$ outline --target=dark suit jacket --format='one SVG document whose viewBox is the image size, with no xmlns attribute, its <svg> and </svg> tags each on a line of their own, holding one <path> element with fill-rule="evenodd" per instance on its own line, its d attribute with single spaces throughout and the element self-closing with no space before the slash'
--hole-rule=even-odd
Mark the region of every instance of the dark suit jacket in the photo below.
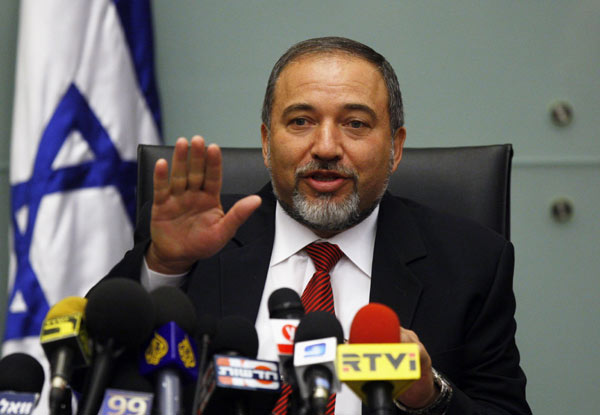
<svg viewBox="0 0 600 415">
<path fill-rule="evenodd" d="M 370 301 L 384 303 L 396 311 L 403 326 L 415 331 L 432 357 L 434 367 L 449 378 L 454 387 L 454 394 L 448 414 L 529 414 L 530 410 L 525 400 L 525 377 L 519 366 L 519 355 L 514 338 L 516 326 L 514 319 L 515 301 L 512 289 L 513 262 L 513 248 L 511 243 L 492 231 L 468 220 L 445 215 L 411 201 L 394 197 L 388 193 L 382 199 L 379 214 L 373 263 Z M 191 272 L 186 290 L 200 313 L 210 313 L 216 316 L 241 315 L 255 321 L 267 273 L 274 239 L 275 200 L 269 184 L 258 193 L 263 199 L 262 205 L 238 231 L 232 241 L 216 256 L 199 262 Z M 138 278 L 142 259 L 149 241 L 149 208 L 136 231 L 136 245 L 109 274 Z M 224 208 L 228 209 L 239 197 L 222 196 Z"/>
</svg>

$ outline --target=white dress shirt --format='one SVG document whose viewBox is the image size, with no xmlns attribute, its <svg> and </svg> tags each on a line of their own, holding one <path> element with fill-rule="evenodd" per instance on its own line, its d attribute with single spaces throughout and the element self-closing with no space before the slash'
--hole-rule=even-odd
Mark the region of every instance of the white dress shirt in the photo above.
<svg viewBox="0 0 600 415">
<path fill-rule="evenodd" d="M 275 238 L 268 272 L 255 325 L 259 340 L 258 359 L 277 361 L 278 357 L 269 322 L 268 299 L 272 292 L 280 288 L 287 287 L 293 289 L 301 295 L 315 271 L 314 264 L 303 248 L 310 243 L 317 241 L 325 241 L 338 245 L 344 254 L 339 261 L 330 272 L 336 317 L 341 323 L 346 340 L 349 336 L 351 323 L 357 311 L 369 302 L 370 282 L 378 212 L 379 206 L 361 223 L 328 239 L 321 239 L 308 228 L 291 218 L 277 202 L 275 221 Z M 348 387 L 343 384 L 342 391 L 337 395 L 335 415 L 352 415 L 361 413 L 361 402 Z M 175 276 L 159 274 L 149 269 L 144 261 L 141 279 L 144 286 L 150 289 L 166 284 L 178 286 L 182 283 L 185 275 Z"/>
</svg>

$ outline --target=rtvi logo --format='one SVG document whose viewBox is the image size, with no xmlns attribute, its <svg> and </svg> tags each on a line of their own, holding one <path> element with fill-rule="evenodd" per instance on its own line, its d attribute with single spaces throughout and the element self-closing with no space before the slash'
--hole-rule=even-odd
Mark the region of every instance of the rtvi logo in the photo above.
<svg viewBox="0 0 600 415">
<path fill-rule="evenodd" d="M 324 355 L 326 350 L 326 344 L 324 343 L 319 343 L 315 344 L 309 345 L 304 348 L 304 351 L 303 356 L 306 357 L 316 357 Z"/>
<path fill-rule="evenodd" d="M 343 370 L 346 371 L 352 370 L 358 372 L 368 372 L 386 369 L 398 370 L 407 356 L 409 356 L 407 360 L 410 371 L 416 371 L 416 357 L 415 353 L 400 353 L 396 354 L 390 353 L 364 353 L 360 354 L 356 353 L 343 353 L 342 356 Z"/>
</svg>

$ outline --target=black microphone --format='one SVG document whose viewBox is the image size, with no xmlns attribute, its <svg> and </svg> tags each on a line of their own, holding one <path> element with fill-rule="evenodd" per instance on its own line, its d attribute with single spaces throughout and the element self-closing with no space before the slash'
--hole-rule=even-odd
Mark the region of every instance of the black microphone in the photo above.
<svg viewBox="0 0 600 415">
<path fill-rule="evenodd" d="M 216 333 L 217 327 L 217 320 L 212 314 L 203 314 L 197 319 L 196 332 L 196 338 L 198 346 L 198 361 L 199 359 L 198 368 L 199 377 L 205 372 L 207 365 L 207 361 L 211 342 Z M 202 385 L 202 381 L 197 381 L 193 397 L 192 414 L 197 414 L 200 404 L 199 399 Z"/>
<path fill-rule="evenodd" d="M 41 365 L 36 359 L 29 355 L 24 353 L 15 353 L 4 356 L 0 361 L 0 413 L 7 413 L 30 414 L 36 406 L 45 381 L 44 371 Z"/>
<path fill-rule="evenodd" d="M 53 306 L 48 312 L 42 325 L 40 340 L 42 347 L 50 363 L 51 371 L 51 387 L 49 393 L 49 406 L 51 414 L 60 414 L 71 413 L 71 395 L 69 387 L 74 369 L 88 366 L 91 359 L 91 350 L 84 320 L 84 315 L 87 299 L 79 297 L 66 297 Z"/>
<path fill-rule="evenodd" d="M 254 359 L 258 351 L 258 337 L 253 324 L 247 319 L 237 316 L 228 316 L 219 321 L 216 333 L 211 345 L 212 359 L 200 380 L 201 384 L 197 398 L 198 406 L 197 415 L 212 414 L 224 414 L 241 415 L 259 413 L 270 413 L 278 397 L 280 388 L 278 363 Z"/>
<path fill-rule="evenodd" d="M 272 292 L 268 300 L 268 306 L 273 339 L 276 345 L 283 380 L 291 387 L 292 391 L 288 401 L 289 409 L 289 413 L 298 413 L 301 405 L 301 400 L 295 373 L 293 358 L 294 337 L 298 325 L 305 312 L 300 296 L 295 290 L 288 288 L 281 288 Z"/>
<path fill-rule="evenodd" d="M 155 305 L 157 315 L 154 333 L 142 354 L 141 373 L 145 375 L 153 374 L 155 380 L 157 405 L 160 414 L 182 414 L 182 381 L 188 383 L 197 379 L 198 371 L 197 355 L 194 338 L 194 334 L 196 327 L 196 312 L 194 306 L 188 296 L 176 287 L 163 286 L 150 293 Z"/>
<path fill-rule="evenodd" d="M 199 346 L 199 373 L 203 373 L 205 369 L 210 348 L 210 344 L 216 333 L 217 327 L 217 320 L 212 314 L 203 314 L 197 319 L 196 330 L 196 339 Z"/>
<path fill-rule="evenodd" d="M 95 354 L 78 411 L 78 415 L 97 415 L 105 389 L 109 381 L 114 363 L 114 359 L 126 349 L 136 349 L 151 335 L 156 316 L 154 304 L 150 296 L 140 284 L 130 279 L 122 278 L 105 279 L 91 289 L 87 296 L 88 300 L 86 310 L 86 316 L 89 332 L 93 340 Z"/>
<path fill-rule="evenodd" d="M 294 366 L 301 397 L 310 408 L 311 413 L 324 414 L 326 409 L 328 400 L 331 394 L 340 390 L 340 383 L 336 375 L 335 364 L 338 343 L 343 343 L 343 330 L 337 318 L 331 313 L 324 311 L 315 311 L 307 314 L 301 319 L 295 334 L 294 359 Z"/>
<path fill-rule="evenodd" d="M 280 359 L 286 360 L 285 356 L 293 356 L 293 351 L 294 335 L 299 322 L 304 315 L 304 308 L 297 292 L 289 288 L 281 288 L 272 292 L 268 300 L 269 317 L 274 339 Z"/>
<path fill-rule="evenodd" d="M 114 415 L 119 413 L 123 413 L 141 415 L 152 415 L 154 395 L 154 388 L 151 382 L 139 373 L 138 352 L 127 351 L 118 357 L 115 363 L 115 368 L 106 389 L 101 407 L 98 415 Z"/>
</svg>

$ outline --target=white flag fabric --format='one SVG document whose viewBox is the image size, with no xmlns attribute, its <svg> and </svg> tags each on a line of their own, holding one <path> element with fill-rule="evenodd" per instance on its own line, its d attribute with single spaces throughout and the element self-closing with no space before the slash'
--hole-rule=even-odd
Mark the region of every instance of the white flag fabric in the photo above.
<svg viewBox="0 0 600 415">
<path fill-rule="evenodd" d="M 41 324 L 50 307 L 66 296 L 82 296 L 131 248 L 135 213 L 136 151 L 138 143 L 160 143 L 160 117 L 154 76 L 150 0 L 21 0 L 10 166 L 12 229 L 8 308 L 2 354 L 25 350 L 43 361 L 39 340 Z M 48 407 L 43 401 L 39 407 Z"/>
</svg>

